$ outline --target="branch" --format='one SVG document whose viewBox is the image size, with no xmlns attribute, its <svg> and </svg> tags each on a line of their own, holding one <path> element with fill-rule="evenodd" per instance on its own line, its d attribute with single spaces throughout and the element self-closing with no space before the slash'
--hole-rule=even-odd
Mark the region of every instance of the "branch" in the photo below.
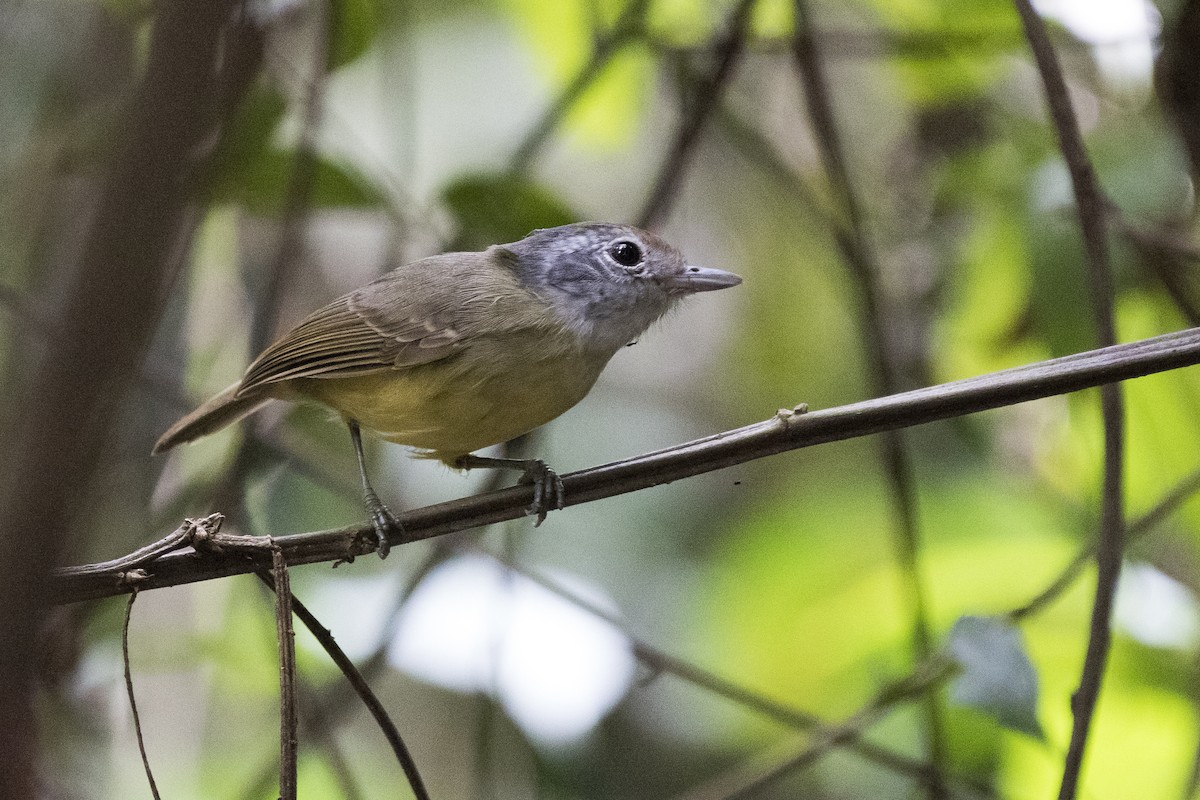
<svg viewBox="0 0 1200 800">
<path fill-rule="evenodd" d="M 1103 491 L 1096 558 L 1098 573 L 1086 653 L 1079 686 L 1072 700 L 1074 723 L 1059 794 L 1060 800 L 1074 799 L 1089 731 L 1105 668 L 1111 637 L 1111 617 L 1121 565 L 1125 534 L 1123 495 L 1124 432 L 1124 407 L 1120 386 L 1108 385 L 1101 388 L 1101 405 L 1104 429 Z M 1099 345 L 1112 345 L 1116 340 L 1114 313 L 1115 296 L 1107 236 L 1107 208 L 1079 129 L 1061 68 L 1042 22 L 1030 0 L 1014 0 L 1041 78 L 1061 151 L 1069 171 L 1084 242 L 1087 275 Z"/>
<path fill-rule="evenodd" d="M 140 756 L 151 794 L 154 800 L 161 800 L 161 796 L 157 787 L 149 761 L 145 745 L 142 726 L 137 706 L 132 678 L 129 650 L 129 630 L 133 606 L 137 596 L 137 591 L 132 591 L 129 596 L 124 616 L 121 635 L 123 668 L 126 691 Z"/>
<path fill-rule="evenodd" d="M 1014 622 L 1018 622 L 1041 611 L 1060 597 L 1078 578 L 1096 556 L 1098 541 L 1092 541 L 1081 550 L 1050 584 L 1027 603 L 1008 612 L 1007 617 Z M 1186 476 L 1153 507 L 1141 517 L 1129 524 L 1126 530 L 1127 544 L 1132 544 L 1146 535 L 1200 491 L 1200 468 Z"/>
<path fill-rule="evenodd" d="M 298 755 L 298 718 L 296 676 L 295 636 L 292 622 L 293 604 L 288 567 L 281 550 L 272 546 L 272 571 L 273 587 L 276 598 L 276 631 L 278 643 L 280 670 L 280 739 L 279 794 L 280 800 L 296 800 L 298 789 L 297 765 Z"/>
<path fill-rule="evenodd" d="M 783 411 L 764 421 L 614 463 L 563 475 L 566 505 L 576 505 L 658 485 L 793 450 L 942 420 L 1200 363 L 1200 327 L 1054 359 L 971 378 L 810 413 Z M 417 509 L 399 516 L 405 532 L 391 541 L 394 546 L 523 517 L 532 497 L 532 487 L 520 486 Z M 139 591 L 251 572 L 270 565 L 267 557 L 185 551 L 170 553 L 143 567 L 144 576 L 136 584 Z M 290 565 L 331 561 L 345 561 L 372 550 L 373 529 L 367 524 L 338 529 L 274 537 Z M 117 578 L 118 569 L 106 570 L 103 564 L 57 570 L 48 588 L 48 598 L 59 604 L 120 595 L 132 589 Z"/>
<path fill-rule="evenodd" d="M 734 73 L 734 68 L 742 53 L 750 23 L 750 14 L 756 0 L 741 0 L 730 15 L 725 34 L 712 46 L 716 64 L 710 75 L 700 83 L 692 100 L 692 108 L 682 121 L 671 149 L 657 176 L 649 197 L 637 217 L 637 226 L 648 229 L 656 227 L 666 216 L 677 189 L 693 153 L 703 127 L 710 118 Z"/>
<path fill-rule="evenodd" d="M 934 690 L 954 673 L 958 665 L 944 655 L 936 654 L 922 662 L 908 675 L 887 685 L 868 703 L 842 723 L 821 731 L 798 750 L 790 743 L 783 758 L 772 756 L 755 763 L 737 767 L 712 779 L 708 783 L 681 796 L 676 800 L 732 800 L 759 795 L 762 789 L 783 777 L 810 766 L 837 746 L 856 742 L 871 727 L 902 702 L 913 700 Z"/>
<path fill-rule="evenodd" d="M 865 214 L 849 170 L 822 60 L 806 0 L 794 0 L 796 20 L 794 55 L 824 171 L 846 224 L 833 226 L 832 234 L 859 295 L 859 325 L 869 367 L 868 381 L 879 395 L 893 394 L 900 388 L 894 353 L 887 343 L 888 311 L 880 282 L 878 257 L 870 242 Z M 877 443 L 891 502 L 894 540 L 912 616 L 912 646 L 916 663 L 928 659 L 934 649 L 926 589 L 921 578 L 920 560 L 921 538 L 912 460 L 899 431 L 886 432 Z M 938 776 L 946 761 L 944 710 L 940 696 L 932 691 L 924 699 L 926 746 L 935 772 L 927 787 L 931 800 L 946 797 L 946 788 Z"/>
<path fill-rule="evenodd" d="M 0 484 L 0 606 L 6 610 L 0 623 L 0 773 L 0 796 L 17 800 L 37 795 L 37 742 L 32 690 L 36 665 L 32 653 L 35 632 L 49 597 L 47 577 L 69 544 L 125 394 L 137 375 L 141 358 L 153 332 L 161 302 L 190 239 L 189 213 L 203 183 L 203 164 L 211 154 L 206 146 L 217 107 L 216 77 L 234 0 L 166 0 L 156 5 L 143 78 L 123 118 L 120 149 L 104 181 L 70 284 L 61 302 L 57 333 L 28 375 L 11 376 L 17 389 L 0 446 L 7 465 Z"/>
<path fill-rule="evenodd" d="M 636 658 L 656 675 L 667 674 L 793 729 L 808 732 L 811 738 L 823 738 L 829 740 L 829 747 L 843 747 L 884 768 L 927 784 L 936 779 L 946 779 L 933 766 L 873 743 L 856 738 L 848 739 L 838 737 L 839 726 L 831 725 L 816 715 L 774 700 L 730 681 L 689 662 L 671 655 L 635 634 L 620 616 L 605 610 L 534 570 L 479 546 L 462 545 L 463 551 L 484 555 L 600 620 L 606 622 L 626 638 Z M 949 776 L 980 795 L 990 797 L 995 795 L 990 788 L 966 776 Z"/>
<path fill-rule="evenodd" d="M 362 673 L 336 642 L 332 634 L 289 590 L 287 594 L 291 609 L 330 657 L 364 705 L 386 738 L 407 778 L 411 789 L 416 800 L 431 800 L 415 763 L 397 728 L 378 697 L 370 687 Z M 282 593 L 271 572 L 263 570 L 256 570 L 257 577 L 279 597 Z M 276 538 L 270 551 L 273 566 L 286 551 Z M 240 539 L 244 541 L 246 537 L 226 537 L 216 534 L 208 538 L 208 546 L 221 539 Z"/>
</svg>

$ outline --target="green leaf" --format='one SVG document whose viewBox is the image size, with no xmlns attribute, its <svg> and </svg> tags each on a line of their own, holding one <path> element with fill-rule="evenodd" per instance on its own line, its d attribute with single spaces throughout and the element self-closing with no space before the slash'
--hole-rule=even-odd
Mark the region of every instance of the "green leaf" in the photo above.
<svg viewBox="0 0 1200 800">
<path fill-rule="evenodd" d="M 1019 629 L 1009 621 L 995 617 L 962 616 L 955 622 L 948 639 L 948 650 L 963 669 L 951 686 L 950 695 L 954 703 L 976 709 L 992 716 L 1001 726 L 1042 739 L 1044 735 L 1036 715 L 1038 691 L 1037 675 L 1025 651 Z"/>
<path fill-rule="evenodd" d="M 222 137 L 220 147 L 216 157 L 216 172 L 213 182 L 215 195 L 219 195 L 226 184 L 236 181 L 239 175 L 251 166 L 269 146 L 273 135 L 286 110 L 287 104 L 286 99 L 274 89 L 259 85 L 254 87 L 236 109 L 228 129 Z"/>
<path fill-rule="evenodd" d="M 374 6 L 369 0 L 337 0 L 331 7 L 332 15 L 331 25 L 333 38 L 330 49 L 328 68 L 332 70 L 358 59 L 369 49 L 380 30 L 380 22 Z"/>
<path fill-rule="evenodd" d="M 547 189 L 525 178 L 501 174 L 477 174 L 462 177 L 447 185 L 442 194 L 442 199 L 456 219 L 458 231 L 454 244 L 456 248 L 477 249 L 499 242 L 516 241 L 535 229 L 567 224 L 578 220 L 578 216 L 560 199 Z"/>
<path fill-rule="evenodd" d="M 220 146 L 211 191 L 212 202 L 238 204 L 253 213 L 264 215 L 279 214 L 289 191 L 297 160 L 296 151 L 279 149 L 272 141 L 287 109 L 286 99 L 274 89 L 260 86 L 254 89 L 240 105 Z M 311 207 L 373 207 L 384 203 L 384 197 L 367 179 L 349 167 L 322 159 L 315 164 L 309 200 Z"/>
<path fill-rule="evenodd" d="M 269 150 L 262 153 L 237 174 L 229 174 L 214 187 L 214 201 L 239 204 L 252 213 L 268 216 L 280 213 L 291 184 L 297 156 L 293 151 Z M 347 207 L 374 207 L 384 203 L 384 196 L 363 177 L 351 168 L 324 160 L 316 162 L 309 202 L 313 208 Z"/>
</svg>

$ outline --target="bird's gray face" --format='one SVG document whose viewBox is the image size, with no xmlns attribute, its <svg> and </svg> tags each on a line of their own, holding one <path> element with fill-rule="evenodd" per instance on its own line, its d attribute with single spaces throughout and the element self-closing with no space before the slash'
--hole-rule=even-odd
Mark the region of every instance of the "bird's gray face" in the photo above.
<svg viewBox="0 0 1200 800">
<path fill-rule="evenodd" d="M 740 276 L 721 270 L 688 265 L 676 249 L 652 233 L 629 226 L 606 223 L 582 223 L 535 231 L 520 241 L 503 247 L 516 256 L 516 268 L 524 283 L 547 299 L 564 321 L 592 347 L 614 351 L 637 337 L 679 300 L 693 293 L 732 287 L 742 282 Z"/>
</svg>

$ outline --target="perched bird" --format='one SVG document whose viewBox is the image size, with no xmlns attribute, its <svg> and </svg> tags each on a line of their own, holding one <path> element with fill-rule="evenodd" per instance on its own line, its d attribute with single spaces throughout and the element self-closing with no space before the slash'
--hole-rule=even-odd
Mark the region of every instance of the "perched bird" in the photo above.
<svg viewBox="0 0 1200 800">
<path fill-rule="evenodd" d="M 383 556 L 387 553 L 389 532 L 400 527 L 369 484 L 363 455 L 360 426 L 375 430 L 385 440 L 407 445 L 456 468 L 516 468 L 536 490 L 530 512 L 543 520 L 549 507 L 562 508 L 562 482 L 542 461 L 479 457 L 473 451 L 513 439 L 559 416 L 586 396 L 608 361 L 686 295 L 738 285 L 742 278 L 722 270 L 688 265 L 677 250 L 652 233 L 619 224 L 581 223 L 535 231 L 522 240 L 478 252 L 441 254 L 402 266 L 314 312 L 259 355 L 238 381 L 174 424 L 155 444 L 155 454 L 226 427 L 274 400 L 314 400 L 338 411 L 349 427 L 357 458 L 365 503 Z"/>
</svg>

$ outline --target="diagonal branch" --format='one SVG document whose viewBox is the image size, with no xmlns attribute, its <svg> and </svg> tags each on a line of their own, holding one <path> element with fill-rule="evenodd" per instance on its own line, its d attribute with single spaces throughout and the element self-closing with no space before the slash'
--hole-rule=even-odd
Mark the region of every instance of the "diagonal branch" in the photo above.
<svg viewBox="0 0 1200 800">
<path fill-rule="evenodd" d="M 408 748 L 379 698 L 370 687 L 362 673 L 336 642 L 330 631 L 322 625 L 301 601 L 291 594 L 289 588 L 287 604 L 334 662 L 373 718 L 390 745 L 409 782 L 409 786 L 416 800 L 430 800 L 428 792 Z M 285 590 L 276 583 L 272 572 L 256 570 L 257 577 L 278 596 Z M 285 549 L 276 538 L 270 551 L 273 564 L 284 559 Z M 245 559 L 249 552 L 234 549 L 238 557 Z"/>
<path fill-rule="evenodd" d="M 563 476 L 566 505 L 575 505 L 663 484 L 796 449 L 918 425 L 1074 391 L 1200 363 L 1200 327 L 838 407 L 806 413 L 782 411 L 767 420 L 636 457 Z M 418 509 L 399 515 L 405 534 L 391 541 L 396 546 L 522 517 L 532 498 L 531 486 L 515 487 Z M 181 551 L 168 554 L 145 566 L 136 587 L 143 590 L 243 574 L 268 566 L 266 557 Z M 372 527 L 362 525 L 333 530 L 274 537 L 291 565 L 351 559 L 372 549 Z M 119 567 L 109 571 L 93 566 L 57 570 L 46 590 L 51 602 L 62 604 L 129 593 L 130 583 L 118 580 Z"/>
<path fill-rule="evenodd" d="M 1014 622 L 1019 622 L 1038 613 L 1055 601 L 1074 584 L 1084 570 L 1095 558 L 1099 543 L 1093 540 L 1076 554 L 1052 582 L 1028 602 L 1008 612 L 1007 617 Z M 1153 507 L 1141 517 L 1131 522 L 1126 529 L 1127 543 L 1132 544 L 1150 532 L 1186 502 L 1200 492 L 1200 468 L 1186 476 Z"/>
</svg>

